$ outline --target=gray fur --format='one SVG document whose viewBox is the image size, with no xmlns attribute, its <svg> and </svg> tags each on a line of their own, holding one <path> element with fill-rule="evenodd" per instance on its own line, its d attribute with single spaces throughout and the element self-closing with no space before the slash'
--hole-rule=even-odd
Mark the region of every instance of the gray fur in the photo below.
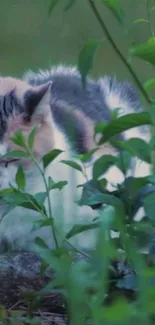
<svg viewBox="0 0 155 325">
<path fill-rule="evenodd" d="M 30 71 L 26 73 L 23 79 L 33 86 L 46 84 L 47 82 L 51 82 L 51 105 L 53 117 L 58 127 L 66 136 L 75 151 L 82 153 L 87 152 L 87 145 L 85 140 L 86 136 L 85 122 L 76 115 L 72 114 L 71 109 L 79 110 L 87 117 L 88 117 L 95 123 L 104 121 L 105 122 L 109 122 L 111 118 L 111 111 L 118 106 L 123 110 L 123 115 L 127 113 L 138 112 L 142 110 L 139 95 L 135 88 L 128 81 L 118 82 L 114 76 L 105 76 L 96 80 L 89 77 L 87 79 L 85 88 L 83 88 L 80 72 L 74 67 L 68 67 L 61 65 L 58 66 L 46 71 L 41 70 L 37 73 Z M 20 113 L 26 110 L 26 107 L 22 107 L 15 95 L 14 90 L 10 93 L 0 97 L 0 139 L 2 138 L 7 128 L 7 117 L 15 111 Z M 147 132 L 147 128 L 142 127 L 138 130 L 142 133 Z"/>
<path fill-rule="evenodd" d="M 74 145 L 74 149 L 78 152 L 83 153 L 87 151 L 83 140 L 85 137 L 85 129 L 82 121 L 72 117 L 69 110 L 68 112 L 60 105 L 60 101 L 64 102 L 67 107 L 71 107 L 81 111 L 95 123 L 104 121 L 105 122 L 110 122 L 111 118 L 111 110 L 114 109 L 109 101 L 110 98 L 116 106 L 115 108 L 121 108 L 122 112 L 121 116 L 128 113 L 138 112 L 142 110 L 138 92 L 128 81 L 118 82 L 115 76 L 105 76 L 96 80 L 88 77 L 86 81 L 86 86 L 84 89 L 83 87 L 80 74 L 76 67 L 66 67 L 63 64 L 46 71 L 41 70 L 37 73 L 30 71 L 25 74 L 24 79 L 31 85 L 41 85 L 50 81 L 52 82 L 51 91 L 51 104 L 53 116 L 57 125 L 59 126 L 66 135 L 71 134 L 71 127 L 72 129 L 72 135 L 69 140 Z M 144 127 L 138 129 L 142 133 L 148 130 Z M 120 134 L 119 138 L 123 138 L 125 136 Z M 116 107 L 118 102 L 120 107 Z M 69 132 L 67 131 L 69 126 Z"/>
<path fill-rule="evenodd" d="M 57 100 L 61 99 L 65 101 L 70 105 L 76 108 L 80 109 L 97 122 L 110 120 L 110 115 L 109 108 L 106 102 L 106 98 L 110 93 L 117 96 L 121 99 L 122 103 L 127 103 L 130 108 L 130 112 L 137 110 L 139 111 L 141 106 L 138 92 L 136 90 L 128 81 L 118 82 L 115 77 L 111 76 L 105 76 L 102 78 L 95 80 L 88 77 L 86 84 L 86 89 L 83 88 L 79 71 L 74 67 L 59 66 L 46 71 L 40 71 L 37 73 L 30 71 L 24 75 L 24 79 L 32 85 L 40 85 L 46 83 L 44 82 L 52 81 L 52 104 L 57 102 Z"/>
<path fill-rule="evenodd" d="M 60 99 L 64 101 L 69 105 L 73 107 L 81 110 L 87 114 L 90 118 L 94 119 L 98 122 L 102 120 L 108 121 L 110 119 L 110 115 L 106 103 L 104 99 L 104 95 L 102 91 L 99 83 L 91 79 L 87 80 L 86 88 L 84 90 L 81 81 L 81 76 L 77 70 L 72 68 L 66 68 L 65 66 L 60 68 L 60 67 L 49 70 L 50 71 L 40 72 L 37 74 L 30 72 L 26 74 L 26 81 L 32 85 L 40 85 L 46 82 L 52 81 L 52 85 L 51 92 L 52 90 L 51 104 L 55 106 Z"/>
</svg>

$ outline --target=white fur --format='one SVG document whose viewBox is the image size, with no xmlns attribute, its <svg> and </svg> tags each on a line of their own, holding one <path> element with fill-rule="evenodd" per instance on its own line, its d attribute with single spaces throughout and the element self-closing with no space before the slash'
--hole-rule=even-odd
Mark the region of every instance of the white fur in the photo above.
<svg viewBox="0 0 155 325">
<path fill-rule="evenodd" d="M 24 80 L 28 81 L 29 84 L 30 80 L 33 80 L 34 84 L 38 84 L 38 80 L 45 82 L 43 81 L 46 80 L 52 80 L 52 78 L 54 75 L 67 76 L 80 76 L 80 74 L 77 69 L 76 66 L 66 66 L 62 64 L 60 64 L 56 66 L 51 68 L 51 69 L 44 70 L 40 69 L 39 70 L 37 74 L 31 70 L 27 71 L 24 76 Z"/>
</svg>

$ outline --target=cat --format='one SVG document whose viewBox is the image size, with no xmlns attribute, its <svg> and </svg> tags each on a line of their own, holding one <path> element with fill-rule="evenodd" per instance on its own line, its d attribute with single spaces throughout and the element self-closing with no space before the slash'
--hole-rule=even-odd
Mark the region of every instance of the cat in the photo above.
<svg viewBox="0 0 155 325">
<path fill-rule="evenodd" d="M 115 77 L 104 76 L 96 80 L 88 77 L 84 89 L 81 80 L 80 73 L 76 67 L 59 65 L 46 71 L 33 72 L 29 71 L 23 76 L 21 80 L 9 77 L 0 77 L 0 154 L 4 154 L 11 150 L 19 149 L 17 145 L 13 144 L 10 138 L 19 128 L 27 139 L 33 127 L 37 124 L 38 128 L 34 146 L 34 154 L 37 161 L 41 164 L 40 159 L 43 155 L 54 149 L 59 149 L 63 152 L 49 165 L 46 171 L 46 177 L 50 176 L 56 182 L 64 180 L 68 180 L 68 185 L 61 191 L 57 189 L 51 191 L 50 195 L 52 204 L 52 214 L 55 219 L 56 225 L 60 231 L 59 238 L 60 244 L 65 232 L 69 230 L 74 223 L 90 222 L 98 215 L 98 211 L 94 211 L 89 206 L 78 207 L 75 201 L 81 194 L 80 187 L 77 191 L 77 185 L 82 184 L 92 177 L 92 164 L 88 163 L 85 167 L 86 177 L 79 171 L 75 171 L 60 160 L 73 160 L 74 153 L 85 154 L 95 146 L 94 137 L 94 127 L 97 122 L 109 122 L 111 118 L 111 112 L 116 108 L 120 108 L 119 117 L 128 113 L 143 111 L 137 90 L 128 82 L 118 82 Z M 48 226 L 35 231 L 31 231 L 34 221 L 41 219 L 39 213 L 20 207 L 16 207 L 1 219 L 0 226 L 0 250 L 7 243 L 13 249 L 35 250 L 34 237 L 41 236 L 50 247 L 55 247 L 52 231 Z M 45 191 L 45 187 L 41 176 L 35 165 L 27 159 L 23 158 L 17 161 L 0 162 L 0 190 L 15 184 L 15 178 L 19 163 L 22 163 L 26 177 L 26 191 L 32 194 Z M 95 232 L 91 231 L 78 236 L 78 245 L 83 248 L 94 247 L 96 236 Z M 112 186 L 123 181 L 124 177 L 116 167 L 111 167 L 105 175 Z M 141 127 L 124 132 L 124 138 L 139 137 L 148 141 L 149 137 L 148 129 Z M 104 154 L 117 155 L 116 150 L 109 144 L 105 144 L 94 154 L 93 160 Z M 142 163 L 136 175 L 142 176 L 149 174 L 149 166 Z M 0 206 L 1 216 L 5 207 Z M 75 237 L 73 243 L 77 242 Z"/>
</svg>

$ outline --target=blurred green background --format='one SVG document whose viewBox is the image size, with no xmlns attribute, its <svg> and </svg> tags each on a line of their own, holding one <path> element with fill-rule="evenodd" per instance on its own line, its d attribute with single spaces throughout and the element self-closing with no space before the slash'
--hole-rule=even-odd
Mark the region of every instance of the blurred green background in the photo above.
<svg viewBox="0 0 155 325">
<path fill-rule="evenodd" d="M 1 0 L 0 5 L 0 74 L 5 75 L 21 76 L 28 68 L 36 70 L 39 68 L 49 68 L 52 64 L 63 63 L 76 64 L 79 52 L 88 39 L 105 37 L 89 6 L 87 0 L 77 0 L 75 5 L 65 13 L 63 9 L 67 0 L 62 0 L 49 18 L 48 11 L 50 0 Z M 103 18 L 121 50 L 127 55 L 129 47 L 133 39 L 137 42 L 144 42 L 150 36 L 147 24 L 143 23 L 133 25 L 132 23 L 135 19 L 142 18 L 146 18 L 145 0 L 126 0 L 122 1 L 122 6 L 126 13 L 128 33 L 123 30 L 115 19 L 105 7 L 102 0 L 96 0 L 97 5 Z M 92 72 L 94 76 L 100 75 L 106 73 L 116 74 L 119 79 L 126 78 L 131 78 L 126 69 L 111 47 L 107 40 L 105 41 L 96 58 L 94 64 L 94 68 Z M 142 81 L 154 76 L 154 71 L 152 66 L 138 59 L 133 59 L 133 66 Z"/>
</svg>

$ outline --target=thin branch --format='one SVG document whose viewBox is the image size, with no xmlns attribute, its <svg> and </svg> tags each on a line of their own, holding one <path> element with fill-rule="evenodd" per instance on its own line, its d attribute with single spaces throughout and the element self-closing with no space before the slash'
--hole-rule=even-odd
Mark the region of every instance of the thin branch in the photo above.
<svg viewBox="0 0 155 325">
<path fill-rule="evenodd" d="M 88 0 L 88 2 L 91 8 L 99 23 L 107 38 L 112 46 L 114 50 L 117 54 L 118 56 L 124 64 L 132 76 L 139 89 L 143 95 L 147 103 L 151 104 L 152 103 L 150 98 L 149 96 L 143 87 L 138 77 L 134 71 L 133 70 L 131 66 L 126 59 L 117 46 L 117 45 L 113 39 L 106 26 L 93 0 Z"/>
</svg>

